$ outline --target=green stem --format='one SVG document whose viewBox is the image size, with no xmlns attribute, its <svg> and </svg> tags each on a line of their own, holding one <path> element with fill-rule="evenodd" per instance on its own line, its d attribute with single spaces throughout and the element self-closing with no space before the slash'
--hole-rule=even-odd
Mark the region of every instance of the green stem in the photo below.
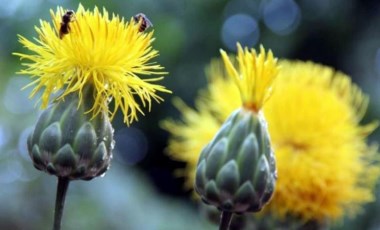
<svg viewBox="0 0 380 230">
<path fill-rule="evenodd" d="M 60 230 L 61 228 L 61 223 L 64 206 L 66 194 L 70 180 L 67 178 L 62 177 L 58 177 L 57 191 L 56 198 L 55 208 L 54 221 L 53 230 Z"/>
<path fill-rule="evenodd" d="M 228 230 L 230 225 L 233 213 L 232 212 L 222 211 L 221 216 L 219 230 Z"/>
</svg>

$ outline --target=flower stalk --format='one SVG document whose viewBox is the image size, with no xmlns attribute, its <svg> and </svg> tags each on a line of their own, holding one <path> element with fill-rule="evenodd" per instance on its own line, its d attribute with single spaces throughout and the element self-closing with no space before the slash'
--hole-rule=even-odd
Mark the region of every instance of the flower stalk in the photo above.
<svg viewBox="0 0 380 230">
<path fill-rule="evenodd" d="M 230 226 L 233 214 L 232 212 L 224 211 L 223 210 L 221 214 L 219 230 L 228 230 Z"/>
<path fill-rule="evenodd" d="M 60 230 L 61 228 L 61 224 L 66 195 L 68 188 L 70 180 L 68 178 L 62 177 L 58 177 L 57 191 L 56 198 L 55 208 L 54 217 L 53 230 Z"/>
</svg>

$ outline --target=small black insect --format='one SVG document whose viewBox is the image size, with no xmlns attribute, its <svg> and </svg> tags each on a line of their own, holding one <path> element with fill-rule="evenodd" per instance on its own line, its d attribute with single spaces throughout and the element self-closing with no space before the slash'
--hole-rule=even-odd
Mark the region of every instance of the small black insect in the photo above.
<svg viewBox="0 0 380 230">
<path fill-rule="evenodd" d="M 140 23 L 139 32 L 143 32 L 150 27 L 153 27 L 153 25 L 150 20 L 146 17 L 146 15 L 142 13 L 139 13 L 134 16 L 133 17 L 136 23 Z"/>
<path fill-rule="evenodd" d="M 65 14 L 62 17 L 61 26 L 59 31 L 59 35 L 60 39 L 62 39 L 64 35 L 69 33 L 70 31 L 70 27 L 69 23 L 73 21 L 74 19 L 74 15 L 75 15 L 73 10 L 67 10 Z"/>
</svg>

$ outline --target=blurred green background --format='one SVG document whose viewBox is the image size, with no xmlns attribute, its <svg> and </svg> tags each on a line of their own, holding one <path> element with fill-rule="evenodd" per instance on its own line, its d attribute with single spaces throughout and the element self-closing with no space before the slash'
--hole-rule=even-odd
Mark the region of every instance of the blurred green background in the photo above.
<svg viewBox="0 0 380 230">
<path fill-rule="evenodd" d="M 105 177 L 88 182 L 75 181 L 70 185 L 63 220 L 63 229 L 140 229 L 144 230 L 209 229 L 218 229 L 202 218 L 191 198 L 191 192 L 183 190 L 183 178 L 175 178 L 172 173 L 176 168 L 183 167 L 184 163 L 171 161 L 163 152 L 169 135 L 158 126 L 159 121 L 169 116 L 176 118 L 180 115 L 171 104 L 172 96 L 178 96 L 192 106 L 198 90 L 206 85 L 204 69 L 212 57 L 219 57 L 219 48 L 234 52 L 236 40 L 247 46 L 256 47 L 260 44 L 271 49 L 277 57 L 293 59 L 310 60 L 331 66 L 350 75 L 372 99 L 365 121 L 379 119 L 380 113 L 380 1 L 342 0 L 193 0 L 125 0 L 103 1 L 81 1 L 86 8 L 92 8 L 96 5 L 127 18 L 141 12 L 145 13 L 154 25 L 156 40 L 153 45 L 161 54 L 156 60 L 170 72 L 162 84 L 173 91 L 173 95 L 163 95 L 166 102 L 152 106 L 152 111 L 128 128 L 123 124 L 121 115 L 114 119 L 116 145 L 112 166 Z M 39 24 L 39 19 L 50 20 L 49 9 L 55 9 L 58 4 L 69 9 L 77 9 L 78 1 L 17 0 L 11 1 L 0 0 L 0 67 L 1 73 L 0 104 L 0 229 L 51 229 L 57 179 L 34 169 L 26 149 L 26 138 L 40 113 L 35 100 L 27 99 L 31 89 L 19 90 L 31 80 L 26 76 L 14 74 L 21 68 L 17 57 L 11 55 L 12 52 L 27 52 L 18 44 L 17 33 L 30 39 L 37 35 L 33 27 Z M 333 229 L 380 229 L 380 189 L 376 191 L 377 201 L 364 207 L 363 212 L 353 220 L 348 219 L 334 225 Z M 370 138 L 371 143 L 379 140 L 380 131 L 376 131 Z"/>
</svg>

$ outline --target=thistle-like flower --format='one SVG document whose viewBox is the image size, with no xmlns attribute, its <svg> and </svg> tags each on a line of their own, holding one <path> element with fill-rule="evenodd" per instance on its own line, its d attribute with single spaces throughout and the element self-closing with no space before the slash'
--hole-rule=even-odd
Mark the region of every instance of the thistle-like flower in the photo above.
<svg viewBox="0 0 380 230">
<path fill-rule="evenodd" d="M 358 212 L 362 204 L 372 201 L 374 197 L 372 191 L 375 182 L 379 177 L 380 168 L 375 159 L 377 148 L 366 145 L 366 137 L 378 126 L 376 121 L 363 126 L 359 123 L 366 111 L 369 99 L 350 79 L 347 75 L 327 67 L 309 62 L 299 62 L 281 61 L 282 69 L 276 81 L 276 90 L 264 108 L 264 112 L 269 124 L 269 129 L 276 155 L 279 176 L 275 194 L 267 209 L 276 216 L 283 219 L 287 216 L 297 217 L 304 221 L 313 221 L 322 222 L 341 218 L 345 215 L 352 216 Z"/>
<path fill-rule="evenodd" d="M 256 212 L 260 211 L 273 195 L 277 175 L 274 156 L 270 142 L 266 121 L 260 110 L 269 96 L 272 82 L 278 72 L 279 68 L 271 51 L 266 52 L 262 46 L 258 55 L 254 49 L 243 48 L 238 44 L 237 60 L 232 62 L 224 51 L 221 51 L 227 73 L 233 80 L 238 87 L 242 100 L 242 107 L 234 111 L 222 125 L 211 141 L 203 148 L 197 166 L 195 181 L 195 190 L 201 197 L 204 202 L 214 205 L 223 211 L 221 222 L 221 229 L 227 227 L 232 213 Z"/>
<path fill-rule="evenodd" d="M 56 12 L 50 11 L 53 23 L 40 20 L 40 27 L 35 27 L 39 37 L 31 41 L 20 35 L 18 40 L 33 54 L 14 53 L 23 60 L 29 60 L 23 64 L 24 68 L 18 73 L 29 75 L 34 79 L 27 87 L 34 86 L 31 97 L 42 91 L 41 106 L 44 110 L 51 101 L 52 103 L 41 115 L 34 130 L 28 138 L 28 150 L 36 168 L 58 177 L 58 187 L 54 228 L 59 230 L 65 194 L 70 180 L 77 179 L 88 180 L 104 174 L 109 167 L 112 156 L 113 141 L 113 129 L 110 122 L 120 107 L 124 117 L 124 122 L 128 125 L 137 119 L 138 112 L 144 114 L 142 107 L 147 107 L 150 111 L 152 100 L 159 102 L 163 100 L 157 93 L 162 92 L 171 93 L 164 87 L 155 83 L 163 77 L 145 78 L 139 78 L 142 76 L 166 74 L 161 66 L 150 60 L 159 54 L 150 46 L 153 40 L 153 33 L 140 30 L 142 20 L 136 21 L 133 17 L 128 21 L 114 14 L 110 17 L 105 8 L 101 13 L 96 6 L 93 11 L 85 10 L 81 4 L 76 11 L 69 10 L 65 12 L 62 7 L 58 7 Z M 108 106 L 113 101 L 113 110 Z"/>
<path fill-rule="evenodd" d="M 20 35 L 19 40 L 26 48 L 33 52 L 32 54 L 14 53 L 23 60 L 29 60 L 22 65 L 26 67 L 18 73 L 29 75 L 35 80 L 27 86 L 34 86 L 31 97 L 35 96 L 37 92 L 42 91 L 42 108 L 46 108 L 53 94 L 60 93 L 56 100 L 61 101 L 68 95 L 72 93 L 78 94 L 81 102 L 84 88 L 90 84 L 94 89 L 93 102 L 89 112 L 95 116 L 102 111 L 106 111 L 112 120 L 119 107 L 124 115 L 124 122 L 128 124 L 138 119 L 137 113 L 145 114 L 140 104 L 150 110 L 152 100 L 159 102 L 163 100 L 157 93 L 161 92 L 170 93 L 164 86 L 154 84 L 164 77 L 141 78 L 141 76 L 166 74 L 161 66 L 150 60 L 158 55 L 158 51 L 152 49 L 153 32 L 139 32 L 140 24 L 135 22 L 133 17 L 128 21 L 116 15 L 111 16 L 104 8 L 101 13 L 96 6 L 93 11 L 86 10 L 80 4 L 72 18 L 67 24 L 68 28 L 67 34 L 62 34 L 61 29 L 65 12 L 62 7 L 58 7 L 56 12 L 50 11 L 53 23 L 41 20 L 40 27 L 35 27 L 39 37 L 32 41 Z M 114 109 L 109 109 L 108 104 L 110 100 L 114 100 Z"/>
</svg>

